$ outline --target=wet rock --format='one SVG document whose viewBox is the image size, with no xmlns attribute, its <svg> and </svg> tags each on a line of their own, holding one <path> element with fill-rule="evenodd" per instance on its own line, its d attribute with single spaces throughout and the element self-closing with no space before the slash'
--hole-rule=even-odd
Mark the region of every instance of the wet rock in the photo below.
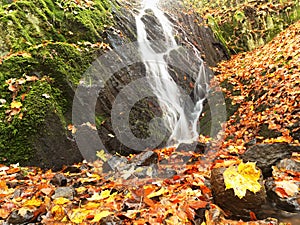
<svg viewBox="0 0 300 225">
<path fill-rule="evenodd" d="M 113 156 L 104 163 L 102 167 L 104 173 L 107 173 L 111 171 L 121 170 L 128 165 L 128 161 L 125 157 Z"/>
<path fill-rule="evenodd" d="M 24 187 L 22 187 L 15 189 L 15 190 L 13 194 L 13 198 L 17 198 L 21 197 L 25 189 Z"/>
<path fill-rule="evenodd" d="M 18 224 L 18 225 L 22 224 L 26 224 L 31 221 L 34 217 L 34 213 L 32 211 L 28 210 L 27 209 L 25 213 L 23 212 L 19 212 L 19 210 L 14 210 L 10 215 L 7 220 L 8 224 Z"/>
<path fill-rule="evenodd" d="M 300 121 L 297 122 L 290 127 L 291 135 L 294 139 L 300 141 L 300 128 L 299 130 L 300 125 Z M 298 110 L 293 113 L 295 114 L 300 112 L 300 110 Z"/>
<path fill-rule="evenodd" d="M 66 186 L 67 182 L 67 178 L 62 174 L 61 173 L 57 173 L 57 175 L 56 173 L 52 179 L 51 179 L 50 183 L 51 183 L 56 186 Z"/>
<path fill-rule="evenodd" d="M 220 208 L 215 205 L 212 204 L 212 205 L 208 211 L 206 211 L 205 216 L 206 224 L 213 225 L 218 225 L 222 224 L 231 225 L 249 224 L 254 225 L 277 225 L 279 224 L 277 219 L 273 218 L 268 218 L 261 220 L 254 221 L 248 222 L 244 222 L 235 220 L 227 219 L 225 218 L 225 214 Z"/>
<path fill-rule="evenodd" d="M 280 192 L 280 190 L 282 190 L 280 186 L 281 186 L 280 183 L 278 183 L 271 178 L 268 178 L 265 184 L 267 192 L 268 197 L 274 204 L 275 202 L 276 207 L 285 211 L 292 212 L 300 212 L 300 207 L 299 203 L 300 195 L 288 196 L 282 196 Z M 289 182 L 287 180 L 287 184 L 286 182 L 285 185 L 288 185 Z M 290 181 L 290 184 L 293 185 L 293 183 L 294 182 Z M 299 189 L 299 185 L 298 183 L 298 187 Z"/>
<path fill-rule="evenodd" d="M 51 198 L 54 199 L 60 198 L 61 197 L 66 198 L 70 200 L 73 200 L 75 192 L 73 188 L 71 187 L 60 187 L 56 189 L 54 194 L 53 194 Z"/>
<path fill-rule="evenodd" d="M 106 217 L 101 219 L 100 221 L 100 225 L 120 225 L 122 224 L 122 220 L 115 216 L 110 215 Z"/>
<path fill-rule="evenodd" d="M 262 188 L 256 194 L 248 190 L 246 191 L 246 195 L 241 199 L 236 196 L 233 189 L 226 189 L 223 174 L 226 168 L 214 168 L 211 173 L 211 186 L 214 199 L 216 204 L 221 207 L 224 211 L 228 211 L 232 218 L 242 219 L 246 219 L 246 220 L 250 219 L 250 213 L 251 211 L 255 213 L 259 212 L 261 205 L 265 204 L 266 198 L 266 193 L 264 188 L 262 174 L 259 180 Z"/>
<path fill-rule="evenodd" d="M 179 144 L 179 145 L 176 149 L 176 151 L 192 151 L 196 153 L 204 153 L 206 148 L 206 145 L 202 143 L 198 142 L 194 142 L 192 143 L 183 143 Z"/>
<path fill-rule="evenodd" d="M 69 172 L 70 173 L 80 173 L 81 172 L 81 168 L 80 168 L 76 166 L 67 166 L 67 167 L 63 169 L 64 174 L 65 173 Z M 84 166 L 83 164 L 82 166 Z"/>
<path fill-rule="evenodd" d="M 157 175 L 161 178 L 170 178 L 177 174 L 176 170 L 169 168 L 167 168 L 159 171 L 159 175 Z"/>
<path fill-rule="evenodd" d="M 139 178 L 153 177 L 157 177 L 158 175 L 158 166 L 155 164 L 148 166 L 140 166 L 136 168 L 134 173 L 132 174 L 135 176 Z"/>
<path fill-rule="evenodd" d="M 300 162 L 296 161 L 292 159 L 284 159 L 282 160 L 276 165 L 278 169 L 283 169 L 292 171 L 296 172 L 300 172 Z"/>
<path fill-rule="evenodd" d="M 256 162 L 256 165 L 261 169 L 264 176 L 265 177 L 270 177 L 272 174 L 272 166 L 282 159 L 291 157 L 293 151 L 299 151 L 299 147 L 298 147 L 283 143 L 277 143 L 273 144 L 259 144 L 251 146 L 241 157 L 245 162 L 249 161 L 250 162 Z"/>
<path fill-rule="evenodd" d="M 300 163 L 291 159 L 284 159 L 277 163 L 273 168 L 273 176 L 267 179 L 265 183 L 266 188 L 269 200 L 271 202 L 278 208 L 285 211 L 290 212 L 300 212 L 300 192 L 299 194 L 300 186 L 299 175 L 300 167 Z"/>
<path fill-rule="evenodd" d="M 156 153 L 152 151 L 146 151 L 144 152 L 143 152 L 138 155 L 136 155 L 132 160 L 131 158 L 131 162 L 136 164 L 138 166 L 148 166 L 152 164 L 156 164 L 158 161 L 158 157 L 157 153 Z"/>
<path fill-rule="evenodd" d="M 266 204 L 261 207 L 261 211 L 257 214 L 256 215 L 258 219 L 263 219 L 270 218 L 270 217 L 278 219 L 281 222 L 289 222 L 292 224 L 300 224 L 300 223 L 293 223 L 294 221 L 299 220 L 300 220 L 300 216 L 299 212 L 294 213 L 288 212 L 284 210 L 278 209 L 275 204 L 271 203 L 272 202 L 267 202 Z"/>
</svg>

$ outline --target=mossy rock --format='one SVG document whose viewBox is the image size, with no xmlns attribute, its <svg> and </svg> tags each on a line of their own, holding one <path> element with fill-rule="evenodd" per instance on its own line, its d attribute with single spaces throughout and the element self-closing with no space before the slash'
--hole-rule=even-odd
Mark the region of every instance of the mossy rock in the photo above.
<svg viewBox="0 0 300 225">
<path fill-rule="evenodd" d="M 82 158 L 75 145 L 66 128 L 71 121 L 69 110 L 72 103 L 74 91 L 82 75 L 97 55 L 101 53 L 107 45 L 103 41 L 103 33 L 106 27 L 110 27 L 114 22 L 112 14 L 113 2 L 96 0 L 92 2 L 83 1 L 35 0 L 30 1 L 20 0 L 18 1 L 5 1 L 0 4 L 0 27 L 2 31 L 0 35 L 0 97 L 1 101 L 0 106 L 0 163 L 21 163 L 21 165 L 33 165 L 57 168 L 62 165 L 78 161 Z M 49 155 L 61 155 L 65 159 L 53 160 L 51 165 Z M 17 104 L 17 109 L 12 107 Z"/>
</svg>

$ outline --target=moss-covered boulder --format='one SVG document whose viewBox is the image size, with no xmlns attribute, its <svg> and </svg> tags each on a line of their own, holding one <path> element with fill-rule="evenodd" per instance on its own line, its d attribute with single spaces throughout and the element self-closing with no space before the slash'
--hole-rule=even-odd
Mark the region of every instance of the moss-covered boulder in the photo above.
<svg viewBox="0 0 300 225">
<path fill-rule="evenodd" d="M 65 1 L 35 0 L 30 1 L 21 0 L 17 1 L 1 1 L 0 6 L 0 27 L 1 31 L 0 38 L 0 105 L 0 163 L 15 163 L 30 164 L 44 167 L 57 168 L 64 164 L 70 164 L 83 158 L 76 148 L 76 144 L 67 130 L 67 125 L 71 123 L 70 110 L 74 91 L 82 75 L 98 53 L 108 46 L 103 41 L 103 33 L 105 28 L 111 26 L 113 22 L 111 1 L 87 1 L 83 0 L 75 1 L 69 0 Z"/>
</svg>

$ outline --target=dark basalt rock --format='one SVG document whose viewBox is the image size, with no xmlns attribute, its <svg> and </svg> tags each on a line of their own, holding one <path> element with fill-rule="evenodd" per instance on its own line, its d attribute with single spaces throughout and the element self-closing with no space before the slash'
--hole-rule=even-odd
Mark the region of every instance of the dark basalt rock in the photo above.
<svg viewBox="0 0 300 225">
<path fill-rule="evenodd" d="M 261 169 L 264 176 L 265 177 L 270 177 L 272 174 L 272 168 L 270 168 L 282 159 L 289 158 L 290 158 L 292 154 L 292 152 L 296 152 L 299 151 L 300 147 L 289 145 L 291 144 L 281 143 L 275 143 L 273 144 L 260 144 L 254 145 L 248 148 L 244 154 L 241 157 L 246 163 L 247 161 L 252 162 L 256 162 L 256 165 Z"/>
<path fill-rule="evenodd" d="M 266 181 L 265 185 L 267 192 L 268 197 L 270 200 L 270 201 L 274 203 L 276 207 L 285 211 L 290 212 L 300 212 L 300 206 L 297 200 L 300 196 L 286 197 L 282 197 L 277 194 L 276 191 L 277 186 L 272 178 L 268 178 Z M 298 186 L 300 186 L 299 183 Z"/>
<path fill-rule="evenodd" d="M 256 213 L 260 211 L 261 205 L 265 204 L 266 198 L 266 192 L 264 187 L 263 180 L 262 176 L 260 177 L 259 182 L 262 188 L 259 192 L 255 193 L 248 190 L 246 191 L 246 195 L 241 199 L 235 195 L 233 189 L 226 189 L 224 181 L 223 174 L 226 168 L 217 168 L 212 170 L 211 175 L 211 186 L 214 199 L 216 204 L 221 207 L 224 211 L 228 211 L 230 216 L 235 219 L 241 219 L 250 220 L 250 212 Z"/>
<path fill-rule="evenodd" d="M 296 161 L 292 159 L 284 159 L 282 160 L 278 163 L 276 165 L 278 169 L 281 169 L 288 170 L 296 172 L 300 172 L 300 162 L 298 161 Z"/>
</svg>

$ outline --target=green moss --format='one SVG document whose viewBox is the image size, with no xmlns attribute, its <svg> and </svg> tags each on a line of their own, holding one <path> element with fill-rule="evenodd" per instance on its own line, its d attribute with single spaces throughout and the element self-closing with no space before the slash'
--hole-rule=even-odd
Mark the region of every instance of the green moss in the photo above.
<svg viewBox="0 0 300 225">
<path fill-rule="evenodd" d="M 300 4 L 299 0 L 291 1 L 286 0 L 266 1 L 248 1 L 244 0 L 240 1 L 234 1 L 230 0 L 213 2 L 204 0 L 198 0 L 194 1 L 186 1 L 188 5 L 192 5 L 198 13 L 207 18 L 209 25 L 220 42 L 229 48 L 232 53 L 251 50 L 266 43 L 272 39 L 280 32 L 294 22 L 300 19 Z"/>
<path fill-rule="evenodd" d="M 0 145 L 1 150 L 0 155 L 0 163 L 6 162 L 11 163 L 22 162 L 31 158 L 33 150 L 32 148 L 32 144 L 34 136 L 38 131 L 37 127 L 41 126 L 48 113 L 54 112 L 59 115 L 62 115 L 62 110 L 60 105 L 57 103 L 62 101 L 60 99 L 59 101 L 60 91 L 52 87 L 50 82 L 49 83 L 45 78 L 35 82 L 29 82 L 24 84 L 14 100 L 22 103 L 21 111 L 15 115 L 10 115 L 9 111 L 11 100 L 8 96 L 13 94 L 9 92 L 4 84 L 1 88 L 1 98 L 6 97 L 7 103 L 1 108 L 0 115 L 0 121 L 1 119 L 0 128 L 1 132 Z M 22 100 L 22 94 L 26 94 L 25 100 Z"/>
<path fill-rule="evenodd" d="M 95 42 L 102 42 L 103 31 L 114 23 L 111 13 L 112 2 L 104 0 L 87 1 L 59 0 L 19 0 L 14 2 L 2 1 L 0 5 L 0 49 L 0 121 L 0 163 L 26 162 L 32 156 L 35 150 L 33 144 L 37 133 L 42 131 L 44 121 L 55 114 L 61 121 L 62 129 L 67 126 L 65 121 L 71 121 L 65 115 L 71 106 L 73 98 L 73 93 L 81 77 L 94 59 L 103 50 Z M 38 77 L 38 81 L 28 81 L 21 85 L 14 93 L 8 89 L 7 81 L 12 78 L 18 79 L 33 75 Z M 21 111 L 14 115 L 10 113 L 12 101 L 22 102 Z"/>
</svg>

